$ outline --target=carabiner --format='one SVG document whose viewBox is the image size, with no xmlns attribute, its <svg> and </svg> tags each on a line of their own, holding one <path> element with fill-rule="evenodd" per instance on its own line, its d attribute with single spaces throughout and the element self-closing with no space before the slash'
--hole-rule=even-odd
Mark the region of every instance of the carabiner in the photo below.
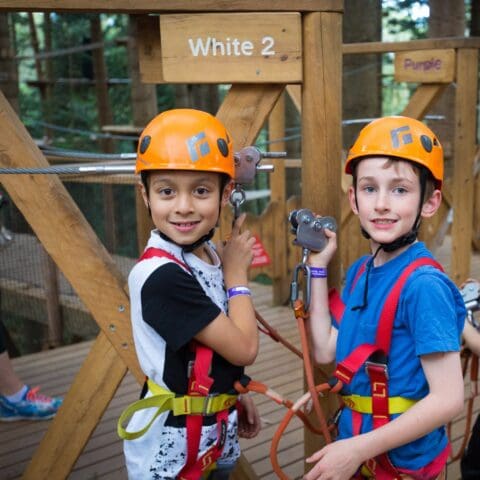
<svg viewBox="0 0 480 480">
<path fill-rule="evenodd" d="M 234 221 L 240 216 L 240 207 L 246 200 L 246 195 L 245 191 L 241 188 L 240 184 L 235 184 L 235 188 L 232 191 L 229 199 L 234 211 Z"/>
<path fill-rule="evenodd" d="M 303 272 L 304 280 L 303 296 L 302 297 L 305 312 L 307 312 L 309 308 L 311 294 L 310 290 L 311 274 L 310 267 L 305 263 L 300 263 L 296 265 L 293 274 L 293 279 L 291 283 L 290 292 L 290 300 L 292 308 L 296 307 L 295 306 L 295 302 L 299 299 L 299 276 L 301 270 Z"/>
</svg>

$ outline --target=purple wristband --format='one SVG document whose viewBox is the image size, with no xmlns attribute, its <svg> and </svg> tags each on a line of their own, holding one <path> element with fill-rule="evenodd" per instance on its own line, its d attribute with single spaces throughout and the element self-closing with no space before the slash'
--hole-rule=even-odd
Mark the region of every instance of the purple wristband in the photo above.
<svg viewBox="0 0 480 480">
<path fill-rule="evenodd" d="M 227 295 L 228 299 L 240 295 L 246 295 L 250 296 L 251 292 L 249 288 L 245 286 L 237 286 L 235 287 L 229 288 L 227 291 Z"/>
<path fill-rule="evenodd" d="M 308 267 L 310 268 L 310 272 L 311 278 L 326 278 L 327 276 L 327 268 L 321 267 Z"/>
</svg>

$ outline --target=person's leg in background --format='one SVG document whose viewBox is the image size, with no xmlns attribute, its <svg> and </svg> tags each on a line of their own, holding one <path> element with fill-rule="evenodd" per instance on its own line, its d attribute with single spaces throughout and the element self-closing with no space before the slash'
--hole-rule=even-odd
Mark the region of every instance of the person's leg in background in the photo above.
<svg viewBox="0 0 480 480">
<path fill-rule="evenodd" d="M 40 394 L 38 387 L 32 388 L 22 382 L 15 372 L 6 348 L 6 343 L 1 327 L 0 329 L 0 421 L 13 421 L 25 419 L 48 419 L 53 417 L 62 403 L 62 399 L 58 397 L 50 397 Z"/>
</svg>

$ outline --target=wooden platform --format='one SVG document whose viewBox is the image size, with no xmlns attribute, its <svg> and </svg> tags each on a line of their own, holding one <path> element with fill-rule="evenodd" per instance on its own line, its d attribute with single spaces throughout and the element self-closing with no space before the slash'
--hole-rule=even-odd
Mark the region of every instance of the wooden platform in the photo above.
<svg viewBox="0 0 480 480">
<path fill-rule="evenodd" d="M 121 441 L 116 437 L 116 421 L 122 409 L 138 397 L 139 387 L 131 375 L 127 374 L 105 414 L 68 478 L 81 480 L 94 479 L 109 479 L 122 480 L 126 479 Z M 61 395 L 65 393 L 91 346 L 91 341 L 26 356 L 14 360 L 14 366 L 21 378 L 33 385 L 41 385 L 44 392 L 53 395 Z M 250 376 L 264 382 L 289 399 L 296 400 L 303 392 L 303 378 L 301 362 L 296 356 L 262 333 L 260 353 L 255 365 L 246 371 Z M 0 480 L 20 478 L 39 441 L 48 427 L 49 421 L 43 422 L 30 422 L 0 423 Z M 269 450 L 272 437 L 285 412 L 283 408 L 261 396 L 254 396 L 265 425 L 258 437 L 249 441 L 242 441 L 243 452 L 258 476 L 267 479 L 275 479 L 269 459 Z M 270 287 L 253 283 L 254 302 L 261 315 L 295 345 L 299 345 L 296 323 L 291 309 L 287 306 L 271 307 L 272 292 Z M 286 474 L 291 478 L 301 478 L 304 466 L 303 428 L 300 422 L 294 420 L 286 432 L 280 445 L 279 458 Z M 465 418 L 463 414 L 455 421 L 453 429 L 454 450 L 456 450 L 463 434 Z M 458 461 L 449 465 L 449 480 L 460 479 Z M 475 416 L 480 409 L 480 399 L 476 398 Z"/>
</svg>

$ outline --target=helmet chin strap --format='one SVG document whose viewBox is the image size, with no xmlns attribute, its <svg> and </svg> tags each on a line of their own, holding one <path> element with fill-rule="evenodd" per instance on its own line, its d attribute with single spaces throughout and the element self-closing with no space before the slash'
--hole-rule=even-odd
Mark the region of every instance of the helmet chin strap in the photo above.
<svg viewBox="0 0 480 480">
<path fill-rule="evenodd" d="M 425 197 L 427 180 L 427 174 L 426 170 L 422 168 L 420 171 L 420 185 L 421 189 L 420 196 L 420 202 L 417 215 L 410 231 L 389 243 L 381 243 L 379 247 L 386 252 L 392 252 L 411 244 L 416 240 L 421 221 L 421 212 Z M 367 231 L 361 226 L 361 234 L 367 239 L 371 238 Z M 356 195 L 355 197 L 355 201 L 358 211 L 358 205 Z"/>
<path fill-rule="evenodd" d="M 213 227 L 209 232 L 191 244 L 183 245 L 184 244 L 179 244 L 175 242 L 170 238 L 162 232 L 158 230 L 159 235 L 165 240 L 169 242 L 177 245 L 182 248 L 185 253 L 189 253 L 196 249 L 204 243 L 212 239 L 216 230 Z"/>
</svg>

